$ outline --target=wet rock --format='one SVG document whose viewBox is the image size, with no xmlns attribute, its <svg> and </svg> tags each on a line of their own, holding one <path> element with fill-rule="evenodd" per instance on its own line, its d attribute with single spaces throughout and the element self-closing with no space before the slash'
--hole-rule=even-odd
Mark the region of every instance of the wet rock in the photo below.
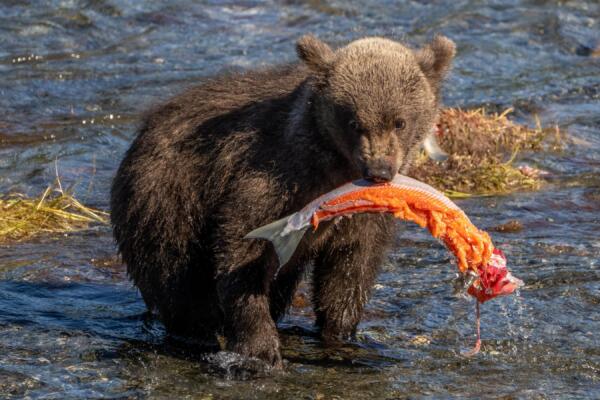
<svg viewBox="0 0 600 400">
<path fill-rule="evenodd" d="M 426 346 L 430 344 L 432 339 L 424 335 L 418 335 L 416 336 L 415 336 L 410 340 L 410 344 L 416 346 Z"/>
<path fill-rule="evenodd" d="M 1 393 L 9 398 L 12 396 L 19 397 L 24 395 L 30 391 L 41 388 L 44 384 L 33 378 L 17 372 L 4 371 L 0 370 L 0 393 Z"/>
<path fill-rule="evenodd" d="M 487 229 L 488 231 L 506 233 L 517 233 L 523 230 L 523 225 L 520 221 L 516 220 L 511 220 L 503 224 L 492 227 Z"/>
<path fill-rule="evenodd" d="M 600 57 L 600 44 L 594 46 L 580 45 L 575 49 L 575 53 L 580 56 L 596 57 Z"/>
</svg>

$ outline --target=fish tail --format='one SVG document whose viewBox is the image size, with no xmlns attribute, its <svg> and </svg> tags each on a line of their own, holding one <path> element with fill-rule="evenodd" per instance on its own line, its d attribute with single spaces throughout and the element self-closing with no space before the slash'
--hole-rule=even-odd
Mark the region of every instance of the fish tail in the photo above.
<svg viewBox="0 0 600 400">
<path fill-rule="evenodd" d="M 245 236 L 245 238 L 257 238 L 269 240 L 272 244 L 278 257 L 280 267 L 286 264 L 294 254 L 308 227 L 298 230 L 288 232 L 284 232 L 290 217 L 289 216 L 276 221 L 258 228 L 252 231 Z"/>
<path fill-rule="evenodd" d="M 432 160 L 437 161 L 443 161 L 447 159 L 448 155 L 438 144 L 435 131 L 431 131 L 426 137 L 425 141 L 423 142 L 423 146 L 427 154 Z"/>
</svg>

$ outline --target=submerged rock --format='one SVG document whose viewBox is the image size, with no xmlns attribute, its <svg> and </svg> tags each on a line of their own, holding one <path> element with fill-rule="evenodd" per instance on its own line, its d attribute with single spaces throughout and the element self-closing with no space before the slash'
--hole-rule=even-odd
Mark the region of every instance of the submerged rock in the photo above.
<svg viewBox="0 0 600 400">
<path fill-rule="evenodd" d="M 516 220 L 511 220 L 507 222 L 487 229 L 488 231 L 506 233 L 515 233 L 519 232 L 523 230 L 523 225 L 520 221 Z"/>
</svg>

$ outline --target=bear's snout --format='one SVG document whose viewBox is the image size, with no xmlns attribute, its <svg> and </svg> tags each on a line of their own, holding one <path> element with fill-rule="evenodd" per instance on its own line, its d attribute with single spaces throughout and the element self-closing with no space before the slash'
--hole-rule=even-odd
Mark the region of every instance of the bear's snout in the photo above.
<svg viewBox="0 0 600 400">
<path fill-rule="evenodd" d="M 380 158 L 367 162 L 366 166 L 363 172 L 363 176 L 365 179 L 373 181 L 378 183 L 389 182 L 394 178 L 396 172 L 396 168 L 395 163 L 390 160 Z"/>
</svg>

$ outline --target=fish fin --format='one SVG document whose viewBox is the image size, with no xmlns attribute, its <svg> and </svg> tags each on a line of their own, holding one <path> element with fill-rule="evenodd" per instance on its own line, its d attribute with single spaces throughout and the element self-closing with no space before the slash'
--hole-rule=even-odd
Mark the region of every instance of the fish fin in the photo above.
<svg viewBox="0 0 600 400">
<path fill-rule="evenodd" d="M 437 161 L 443 161 L 447 159 L 448 155 L 439 145 L 437 141 L 436 134 L 435 132 L 432 132 L 427 135 L 423 144 L 426 153 L 432 160 Z"/>
<path fill-rule="evenodd" d="M 289 216 L 276 221 L 258 228 L 247 234 L 244 238 L 259 238 L 268 240 L 272 243 L 278 258 L 280 267 L 284 265 L 290 260 L 303 237 L 308 227 L 298 230 L 283 233 L 290 217 Z"/>
</svg>

